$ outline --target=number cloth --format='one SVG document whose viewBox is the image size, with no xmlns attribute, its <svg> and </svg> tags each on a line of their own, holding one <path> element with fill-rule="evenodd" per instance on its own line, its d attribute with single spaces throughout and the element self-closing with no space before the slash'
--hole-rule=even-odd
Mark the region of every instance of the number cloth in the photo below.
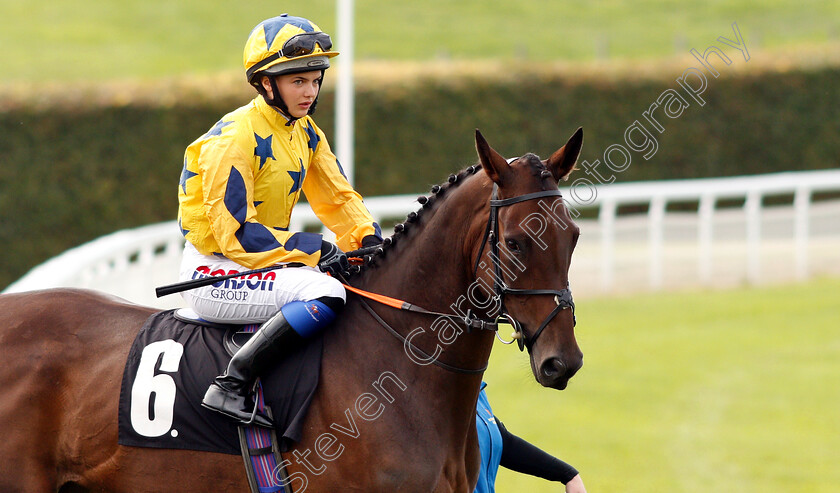
<svg viewBox="0 0 840 493">
<path fill-rule="evenodd" d="M 202 326 L 174 319 L 172 309 L 151 315 L 137 335 L 128 356 L 123 377 L 119 405 L 119 444 L 131 446 L 196 450 L 239 455 L 238 423 L 219 413 L 203 408 L 200 404 L 209 382 L 227 367 L 230 355 L 225 343 L 226 329 Z M 281 450 L 285 451 L 290 443 L 301 440 L 303 421 L 319 380 L 323 340 L 321 335 L 306 339 L 306 345 L 288 356 L 261 377 L 266 403 L 272 410 Z"/>
</svg>

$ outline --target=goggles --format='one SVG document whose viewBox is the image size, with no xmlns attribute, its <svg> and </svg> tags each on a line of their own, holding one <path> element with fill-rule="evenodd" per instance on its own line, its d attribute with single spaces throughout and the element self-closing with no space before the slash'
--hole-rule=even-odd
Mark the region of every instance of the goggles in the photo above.
<svg viewBox="0 0 840 493">
<path fill-rule="evenodd" d="M 321 49 L 326 52 L 332 48 L 332 44 L 330 36 L 323 32 L 315 32 L 311 33 L 304 33 L 296 35 L 287 40 L 278 54 L 280 57 L 293 58 L 310 54 L 315 50 L 315 44 L 320 45 Z"/>
<path fill-rule="evenodd" d="M 284 44 L 280 51 L 273 54 L 246 70 L 246 76 L 250 82 L 255 73 L 261 70 L 266 66 L 282 57 L 289 58 L 294 58 L 308 55 L 314 52 L 316 44 L 320 46 L 322 50 L 326 52 L 332 48 L 331 38 L 328 34 L 321 32 L 316 32 L 312 33 L 304 33 L 298 34 L 288 39 Z"/>
</svg>

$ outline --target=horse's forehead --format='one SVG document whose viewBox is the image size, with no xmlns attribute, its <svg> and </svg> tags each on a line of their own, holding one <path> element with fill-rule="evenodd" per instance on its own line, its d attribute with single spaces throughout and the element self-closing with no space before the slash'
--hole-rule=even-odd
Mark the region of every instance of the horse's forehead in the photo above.
<svg viewBox="0 0 840 493">
<path fill-rule="evenodd" d="M 510 161 L 510 167 L 515 173 L 516 178 L 513 184 L 517 193 L 527 193 L 530 191 L 543 190 L 545 186 L 543 182 L 545 178 L 543 172 L 547 170 L 546 166 L 538 156 L 532 153 L 528 153 L 516 159 Z"/>
<path fill-rule="evenodd" d="M 515 168 L 520 168 L 530 170 L 538 173 L 546 169 L 545 165 L 540 158 L 540 157 L 532 153 L 527 153 L 512 162 L 511 166 Z"/>
</svg>

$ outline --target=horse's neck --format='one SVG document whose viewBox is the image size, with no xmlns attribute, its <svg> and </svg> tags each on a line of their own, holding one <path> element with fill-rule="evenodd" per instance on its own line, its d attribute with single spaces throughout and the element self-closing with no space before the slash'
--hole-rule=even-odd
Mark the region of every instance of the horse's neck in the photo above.
<svg viewBox="0 0 840 493">
<path fill-rule="evenodd" d="M 368 272 L 360 280 L 358 287 L 406 301 L 429 310 L 453 315 L 470 308 L 465 296 L 470 285 L 472 275 L 468 257 L 473 245 L 481 235 L 486 219 L 482 219 L 484 189 L 473 182 L 446 192 L 452 195 L 437 199 L 441 202 L 425 213 L 418 222 L 409 225 L 409 229 L 386 254 L 380 265 Z M 443 318 L 387 308 L 374 303 L 371 307 L 405 337 L 413 329 L 420 333 L 410 341 L 431 356 L 436 348 L 442 348 L 438 361 L 471 371 L 486 366 L 492 345 L 492 332 L 475 330 L 467 333 L 463 324 L 445 323 Z M 419 405 L 428 405 L 431 411 L 440 411 L 442 407 L 470 422 L 482 374 L 461 374 L 428 365 L 421 365 L 404 354 L 407 350 L 404 345 L 393 360 L 401 360 L 401 370 L 410 374 L 409 378 L 423 382 L 422 391 L 434 396 Z M 383 329 L 378 330 L 369 314 L 363 313 L 365 331 L 374 333 L 379 338 L 394 338 Z M 460 331 L 453 341 L 440 333 L 445 330 Z"/>
</svg>

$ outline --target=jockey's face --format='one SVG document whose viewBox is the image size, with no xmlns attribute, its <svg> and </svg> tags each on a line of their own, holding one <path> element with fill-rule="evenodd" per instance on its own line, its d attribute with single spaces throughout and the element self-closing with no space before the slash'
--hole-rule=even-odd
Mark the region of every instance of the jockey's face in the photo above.
<svg viewBox="0 0 840 493">
<path fill-rule="evenodd" d="M 288 109 L 290 115 L 296 118 L 300 118 L 307 115 L 311 106 L 317 97 L 320 89 L 321 79 L 321 70 L 292 74 L 287 74 L 276 76 L 275 81 L 281 97 Z M 267 76 L 262 79 L 263 86 L 266 90 L 269 100 L 273 97 L 272 89 Z"/>
</svg>

